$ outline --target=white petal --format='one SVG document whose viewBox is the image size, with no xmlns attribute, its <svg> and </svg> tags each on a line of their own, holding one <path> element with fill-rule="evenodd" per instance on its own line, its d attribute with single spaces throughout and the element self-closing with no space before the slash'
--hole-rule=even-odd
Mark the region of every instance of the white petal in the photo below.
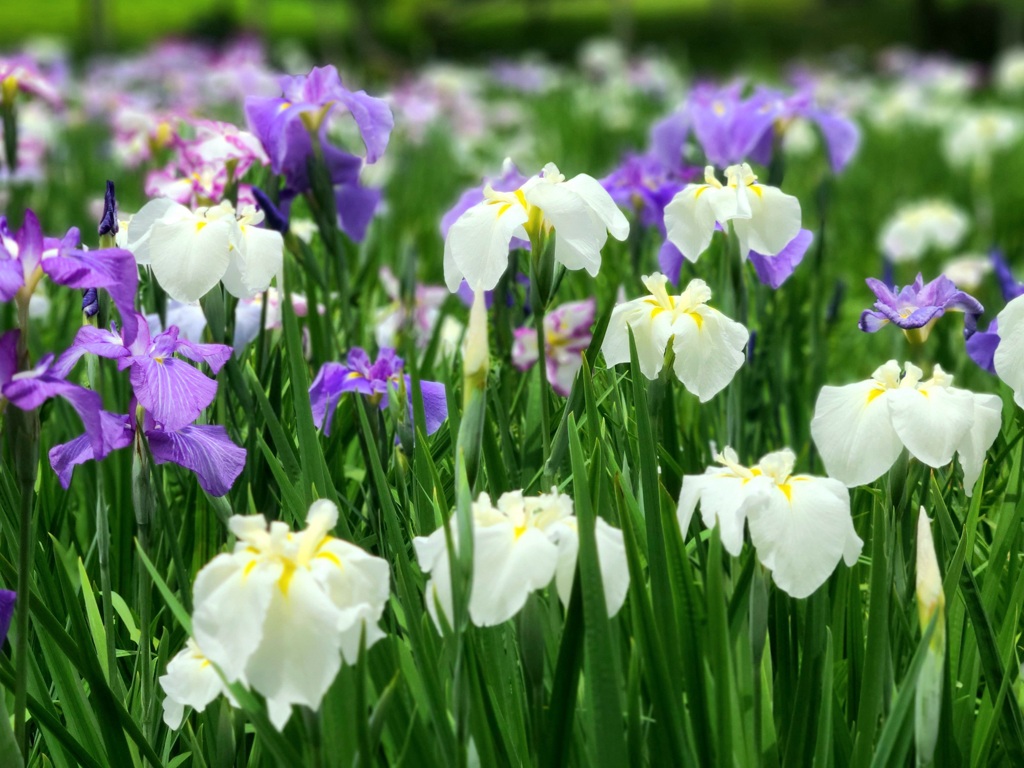
<svg viewBox="0 0 1024 768">
<path fill-rule="evenodd" d="M 438 603 L 450 626 L 453 619 L 453 600 L 449 556 L 443 528 L 439 528 L 428 537 L 415 537 L 413 543 L 419 565 L 422 571 L 431 575 L 425 589 L 425 600 L 428 612 L 436 626 L 440 629 L 440 624 L 437 612 Z"/>
<path fill-rule="evenodd" d="M 226 219 L 205 220 L 192 218 L 173 222 L 162 219 L 153 226 L 150 242 L 150 263 L 154 276 L 170 297 L 185 303 L 197 301 L 219 282 L 228 267 L 230 242 L 229 223 Z"/>
<path fill-rule="evenodd" d="M 780 252 L 799 234 L 801 227 L 801 210 L 799 202 L 796 197 L 784 193 L 775 187 L 756 185 L 750 188 L 748 197 L 751 207 L 751 217 L 747 219 L 733 219 L 733 226 L 741 245 L 741 256 L 745 258 L 750 250 L 766 256 L 773 256 Z"/>
<path fill-rule="evenodd" d="M 690 184 L 674 196 L 664 210 L 664 219 L 668 241 L 675 245 L 687 260 L 695 262 L 710 244 L 715 230 L 716 218 L 709 198 L 722 192 L 706 185 Z"/>
<path fill-rule="evenodd" d="M 521 610 L 529 594 L 548 585 L 554 577 L 558 558 L 558 548 L 539 529 L 529 528 L 517 538 L 511 522 L 490 526 L 477 526 L 475 530 L 473 558 L 474 562 L 469 611 L 473 623 L 478 626 L 492 626 L 508 620 Z"/>
<path fill-rule="evenodd" d="M 903 388 L 889 392 L 889 406 L 893 426 L 900 439 L 914 457 L 932 467 L 938 468 L 950 463 L 954 454 L 974 422 L 974 401 L 970 392 L 935 385 L 924 390 Z"/>
<path fill-rule="evenodd" d="M 697 395 L 701 402 L 705 402 L 727 386 L 744 362 L 743 349 L 749 337 L 748 329 L 707 305 L 699 305 L 693 312 L 683 316 L 674 326 L 675 336 L 673 347 L 675 351 L 674 371 L 689 391 Z"/>
<path fill-rule="evenodd" d="M 468 209 L 450 228 L 445 244 L 444 259 L 445 280 L 450 292 L 456 292 L 463 277 L 474 290 L 492 290 L 507 269 L 509 245 L 514 233 L 527 219 L 527 214 L 522 205 L 485 202 Z"/>
<path fill-rule="evenodd" d="M 130 218 L 124 240 L 124 247 L 133 253 L 138 264 L 142 265 L 149 264 L 150 258 L 149 243 L 152 229 L 156 222 L 167 217 L 169 221 L 192 218 L 192 213 L 189 209 L 167 198 L 158 198 L 147 202 L 140 211 Z"/>
<path fill-rule="evenodd" d="M 610 525 L 604 519 L 597 517 L 595 531 L 601 575 L 609 618 L 618 613 L 626 598 L 630 581 L 627 558 L 625 550 L 623 534 L 621 530 Z"/>
<path fill-rule="evenodd" d="M 779 588 L 796 598 L 806 597 L 819 588 L 834 571 L 855 537 L 850 510 L 849 492 L 837 479 L 794 476 L 786 486 L 773 488 L 770 503 L 751 508 L 748 520 L 751 536 L 760 562 L 772 572 L 773 580 Z"/>
<path fill-rule="evenodd" d="M 671 315 L 666 311 L 656 312 L 656 308 L 641 298 L 619 305 L 613 310 L 602 346 L 602 352 L 608 366 L 630 362 L 629 328 L 632 328 L 641 372 L 649 379 L 656 379 L 663 366 L 669 340 L 672 334 Z"/>
<path fill-rule="evenodd" d="M 630 228 L 628 221 L 609 194 L 596 179 L 586 174 L 580 174 L 560 185 L 566 189 L 570 190 L 580 197 L 599 217 L 612 237 L 620 241 L 624 240 L 628 237 Z"/>
<path fill-rule="evenodd" d="M 607 227 L 601 216 L 566 182 L 557 184 L 537 184 L 525 193 L 527 200 L 542 211 L 545 219 L 553 226 L 555 233 L 555 259 L 570 270 L 584 269 L 593 277 L 600 269 L 600 253 L 607 239 Z"/>
<path fill-rule="evenodd" d="M 959 460 L 964 472 L 964 486 L 967 497 L 972 496 L 975 483 L 979 476 L 986 453 L 1000 432 L 1002 424 L 1001 412 L 1002 402 L 998 395 L 986 394 L 973 394 L 974 406 L 974 417 L 973 424 L 958 449 Z"/>
<path fill-rule="evenodd" d="M 1000 341 L 994 355 L 994 366 L 999 378 L 1013 389 L 1015 403 L 1024 409 L 1024 296 L 1019 296 L 1008 303 L 997 316 Z"/>
<path fill-rule="evenodd" d="M 241 227 L 242 235 L 239 249 L 232 250 L 232 257 L 222 279 L 228 292 L 239 298 L 249 298 L 267 290 L 273 278 L 282 271 L 283 261 L 283 240 L 280 232 L 249 226 Z"/>
<path fill-rule="evenodd" d="M 189 639 L 186 647 L 168 662 L 167 673 L 159 678 L 159 682 L 166 695 L 163 704 L 163 719 L 170 729 L 176 729 L 180 726 L 183 716 L 183 706 L 189 706 L 200 712 L 219 695 L 227 691 L 215 668 L 198 649 L 193 640 Z"/>
<path fill-rule="evenodd" d="M 285 574 L 270 590 L 271 598 L 259 646 L 246 665 L 246 677 L 251 686 L 266 698 L 275 726 L 282 729 L 292 705 L 301 704 L 316 710 L 341 666 L 340 639 L 337 629 L 339 613 L 307 569 L 297 567 L 289 576 Z"/>
<path fill-rule="evenodd" d="M 194 585 L 193 630 L 197 643 L 209 659 L 219 666 L 229 681 L 242 680 L 247 662 L 261 643 L 265 619 L 270 602 L 271 592 L 282 571 L 279 563 L 267 561 L 260 562 L 247 570 L 248 564 L 254 560 L 251 556 L 222 554 L 216 557 L 198 573 Z"/>
<path fill-rule="evenodd" d="M 829 476 L 839 480 L 849 487 L 870 483 L 886 472 L 897 459 L 903 447 L 892 425 L 887 400 L 892 392 L 879 390 L 872 379 L 840 387 L 824 386 L 819 394 L 810 427 L 812 437 Z"/>
<path fill-rule="evenodd" d="M 749 511 L 763 502 L 768 483 L 763 477 L 749 480 L 737 476 L 726 470 L 711 468 L 705 475 L 684 475 L 677 512 L 677 516 L 684 539 L 694 510 L 699 501 L 703 524 L 708 528 L 718 525 L 723 546 L 732 556 L 738 556 L 742 549 L 744 526 Z"/>
</svg>

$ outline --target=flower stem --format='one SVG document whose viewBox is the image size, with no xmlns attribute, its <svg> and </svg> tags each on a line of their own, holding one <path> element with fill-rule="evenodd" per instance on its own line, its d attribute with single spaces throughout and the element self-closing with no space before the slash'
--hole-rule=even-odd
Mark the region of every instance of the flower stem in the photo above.
<svg viewBox="0 0 1024 768">
<path fill-rule="evenodd" d="M 551 432 L 550 400 L 547 388 L 546 374 L 547 370 L 544 321 L 544 310 L 538 307 L 534 307 L 534 322 L 537 336 L 539 377 L 540 381 L 539 394 L 541 405 L 541 438 L 543 462 L 543 487 L 546 488 L 550 479 L 550 469 L 549 465 Z"/>
</svg>

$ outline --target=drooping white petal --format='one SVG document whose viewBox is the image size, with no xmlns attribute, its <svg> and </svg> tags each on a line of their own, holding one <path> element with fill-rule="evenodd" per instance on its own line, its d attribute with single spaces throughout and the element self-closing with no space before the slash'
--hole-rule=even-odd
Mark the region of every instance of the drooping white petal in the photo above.
<svg viewBox="0 0 1024 768">
<path fill-rule="evenodd" d="M 231 250 L 231 258 L 222 279 L 227 291 L 238 298 L 249 298 L 267 290 L 273 278 L 281 272 L 283 264 L 283 240 L 280 233 L 272 230 L 247 225 L 240 227 L 241 232 L 240 247 Z"/>
<path fill-rule="evenodd" d="M 553 226 L 555 234 L 555 260 L 570 270 L 584 269 L 592 276 L 596 276 L 600 268 L 600 253 L 607 239 L 607 229 L 603 218 L 570 186 L 570 182 L 557 183 L 542 183 L 532 186 L 525 194 L 527 201 L 542 211 L 545 219 Z"/>
<path fill-rule="evenodd" d="M 854 549 L 851 544 L 856 537 L 852 522 L 848 490 L 837 479 L 794 476 L 786 484 L 773 487 L 768 502 L 750 507 L 748 518 L 751 537 L 760 562 L 771 571 L 773 580 L 779 588 L 796 598 L 807 597 L 820 587 L 834 571 L 840 561 Z"/>
<path fill-rule="evenodd" d="M 810 427 L 812 438 L 824 463 L 828 475 L 839 480 L 849 487 L 870 483 L 886 472 L 898 458 L 903 446 L 892 425 L 888 404 L 892 390 L 880 389 L 873 379 L 840 387 L 824 386 L 818 397 Z"/>
<path fill-rule="evenodd" d="M 452 624 L 453 614 L 453 598 L 449 554 L 443 528 L 439 528 L 427 537 L 415 537 L 413 543 L 419 565 L 422 571 L 431 575 L 425 589 L 425 601 L 428 612 L 435 625 L 440 627 L 437 609 L 439 605 L 448 623 Z"/>
<path fill-rule="evenodd" d="M 709 468 L 705 475 L 684 475 L 677 511 L 677 519 L 684 539 L 694 511 L 699 501 L 703 524 L 708 528 L 718 525 L 722 545 L 729 554 L 737 557 L 742 549 L 745 522 L 750 511 L 764 502 L 768 482 L 762 477 L 744 478 L 722 468 Z"/>
<path fill-rule="evenodd" d="M 999 336 L 1000 340 L 995 352 L 993 361 L 997 376 L 1013 389 L 1015 403 L 1024 409 L 1024 295 L 1012 299 L 997 316 Z"/>
<path fill-rule="evenodd" d="M 936 386 L 924 388 L 902 388 L 888 392 L 888 402 L 893 426 L 899 438 L 913 456 L 929 466 L 937 468 L 949 464 L 973 424 L 975 407 L 972 394 L 964 390 Z"/>
<path fill-rule="evenodd" d="M 222 554 L 215 558 L 198 573 L 194 586 L 193 630 L 197 643 L 209 659 L 220 667 L 228 681 L 244 680 L 245 669 L 249 659 L 262 642 L 265 621 L 271 598 L 271 592 L 281 575 L 282 567 L 280 563 L 267 561 L 260 562 L 251 556 L 247 558 L 236 555 Z"/>
<path fill-rule="evenodd" d="M 493 626 L 508 620 L 522 609 L 529 594 L 548 585 L 554 577 L 558 558 L 558 548 L 538 528 L 529 528 L 518 534 L 510 522 L 491 526 L 477 526 L 475 530 L 473 558 L 473 581 L 471 589 L 469 609 L 471 619 L 476 626 Z"/>
<path fill-rule="evenodd" d="M 611 236 L 617 240 L 623 241 L 628 237 L 630 229 L 628 221 L 609 194 L 596 179 L 586 174 L 579 174 L 561 185 L 580 197 L 598 216 Z"/>
<path fill-rule="evenodd" d="M 170 220 L 182 220 L 192 218 L 192 214 L 189 209 L 167 198 L 158 198 L 148 202 L 129 220 L 125 234 L 123 247 L 132 252 L 138 264 L 145 265 L 150 263 L 150 256 L 149 245 L 153 227 L 157 221 L 166 218 Z"/>
<path fill-rule="evenodd" d="M 280 731 L 289 718 L 292 705 L 302 704 L 315 710 L 339 671 L 341 663 L 340 640 L 336 628 L 339 622 L 339 612 L 306 569 L 296 568 L 291 572 L 285 571 L 273 589 L 259 646 L 249 659 L 245 671 L 248 682 L 267 699 L 270 719 Z"/>
<path fill-rule="evenodd" d="M 974 416 L 973 423 L 957 450 L 959 460 L 964 472 L 964 487 L 967 498 L 972 496 L 975 483 L 979 476 L 986 453 L 1000 432 L 1002 424 L 1002 401 L 996 394 L 972 394 L 974 402 Z"/>
<path fill-rule="evenodd" d="M 727 386 L 744 362 L 743 350 L 750 335 L 744 326 L 707 305 L 699 305 L 691 312 L 682 316 L 673 327 L 675 335 L 673 343 L 675 354 L 674 371 L 687 389 L 698 397 L 704 403 Z"/>
<path fill-rule="evenodd" d="M 230 260 L 231 228 L 238 226 L 229 218 L 207 219 L 192 217 L 187 219 L 169 220 L 165 217 L 154 224 L 149 245 L 150 266 L 157 281 L 170 297 L 185 303 L 197 301 L 219 282 L 227 269 Z"/>
<path fill-rule="evenodd" d="M 641 372 L 649 379 L 656 379 L 663 366 L 669 341 L 673 332 L 670 312 L 658 311 L 659 307 L 650 303 L 647 299 L 639 298 L 619 305 L 613 310 L 602 346 L 602 351 L 607 365 L 612 366 L 630 361 L 629 329 L 632 328 Z"/>
<path fill-rule="evenodd" d="M 711 201 L 712 197 L 721 196 L 723 191 L 707 185 L 688 184 L 684 189 L 677 193 L 665 208 L 664 215 L 667 239 L 677 247 L 687 261 L 695 262 L 710 244 L 716 227 L 716 217 Z"/>
<path fill-rule="evenodd" d="M 473 290 L 490 290 L 495 287 L 508 266 L 509 245 L 514 234 L 527 220 L 527 213 L 523 205 L 488 201 L 472 207 L 460 216 L 449 230 L 445 243 L 444 260 L 445 281 L 450 291 L 455 293 L 464 277 Z"/>
<path fill-rule="evenodd" d="M 219 695 L 224 694 L 230 697 L 230 693 L 219 676 L 215 668 L 200 650 L 193 639 L 189 638 L 185 648 L 168 662 L 166 674 L 159 678 L 159 682 L 165 694 L 163 705 L 163 719 L 166 725 L 173 730 L 180 727 L 184 713 L 184 706 L 190 706 L 198 712 L 204 711 L 205 707 Z"/>
<path fill-rule="evenodd" d="M 337 610 L 341 647 L 346 663 L 353 664 L 357 663 L 361 635 L 365 629 L 365 647 L 369 648 L 385 635 L 377 624 L 389 598 L 389 565 L 384 559 L 373 556 L 349 542 L 331 538 L 319 547 L 310 562 L 310 570 Z"/>
<path fill-rule="evenodd" d="M 598 517 L 595 522 L 595 534 L 600 571 L 608 616 L 612 617 L 621 609 L 628 591 L 629 583 L 629 573 L 622 531 L 610 525 L 602 518 Z M 557 543 L 559 551 L 555 580 L 559 597 L 564 605 L 568 605 L 572 592 L 579 546 L 577 529 L 578 521 L 573 516 L 548 529 L 549 533 Z"/>
<path fill-rule="evenodd" d="M 758 184 L 748 188 L 748 198 L 751 209 L 751 215 L 749 219 L 733 218 L 733 226 L 740 243 L 741 256 L 745 259 L 751 249 L 765 256 L 773 256 L 780 252 L 799 234 L 801 227 L 801 208 L 797 198 L 773 187 Z"/>
</svg>

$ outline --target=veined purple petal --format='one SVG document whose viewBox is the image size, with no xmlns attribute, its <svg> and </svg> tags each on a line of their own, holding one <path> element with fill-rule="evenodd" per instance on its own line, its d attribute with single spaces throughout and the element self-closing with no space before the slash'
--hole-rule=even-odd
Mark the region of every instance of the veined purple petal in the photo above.
<svg viewBox="0 0 1024 768">
<path fill-rule="evenodd" d="M 3 385 L 2 394 L 15 406 L 22 410 L 31 410 L 38 407 L 47 400 L 53 397 L 60 397 L 66 400 L 78 414 L 97 453 L 102 453 L 101 427 L 99 414 L 103 403 L 100 396 L 95 392 L 55 376 L 49 370 L 51 357 L 40 363 L 35 369 L 15 374 L 9 382 Z"/>
<path fill-rule="evenodd" d="M 447 418 L 447 401 L 444 384 L 439 382 L 425 381 L 420 381 L 420 387 L 424 409 L 426 431 L 429 436 L 437 431 Z M 412 418 L 412 387 L 410 377 L 406 377 L 407 381 L 406 385 L 410 398 L 410 418 Z"/>
<path fill-rule="evenodd" d="M 246 450 L 232 442 L 223 426 L 217 425 L 188 425 L 175 431 L 159 430 L 147 430 L 146 436 L 154 461 L 158 464 L 169 462 L 177 464 L 195 473 L 201 487 L 212 496 L 222 496 L 227 493 L 245 466 Z"/>
<path fill-rule="evenodd" d="M 166 333 L 169 334 L 173 331 L 174 342 L 171 348 L 173 352 L 181 355 L 196 362 L 204 362 L 209 366 L 214 374 L 218 373 L 226 362 L 231 358 L 232 348 L 228 345 L 212 343 L 197 343 L 178 336 L 178 326 L 171 326 Z"/>
<path fill-rule="evenodd" d="M 171 356 L 151 358 L 140 356 L 134 358 L 130 376 L 132 387 L 140 405 L 159 423 L 167 430 L 174 431 L 194 422 L 215 397 L 218 383 L 192 366 Z"/>
<path fill-rule="evenodd" d="M 20 260 L 0 256 L 0 301 L 10 301 L 14 299 L 19 289 L 23 287 L 25 282 L 23 265 Z"/>
<path fill-rule="evenodd" d="M 68 488 L 75 467 L 89 460 L 101 459 L 114 450 L 126 447 L 131 444 L 134 434 L 131 421 L 127 414 L 115 414 L 104 411 L 98 411 L 99 440 L 86 433 L 66 443 L 55 446 L 49 451 L 49 460 L 63 487 Z"/>
<path fill-rule="evenodd" d="M 340 363 L 328 362 L 321 367 L 310 388 L 309 392 L 314 423 L 323 430 L 324 434 L 329 436 L 335 410 L 342 394 L 341 383 L 349 369 Z"/>
<path fill-rule="evenodd" d="M 821 130 L 826 142 L 830 165 L 834 173 L 840 173 L 846 167 L 858 150 L 860 143 L 860 131 L 857 125 L 851 120 L 840 114 L 827 112 L 817 108 L 807 110 L 806 116 L 817 124 Z"/>
<path fill-rule="evenodd" d="M 993 250 L 990 256 L 993 265 L 993 269 L 1000 287 L 1004 300 L 1008 302 L 1021 295 L 1024 294 L 1024 285 L 1016 280 L 1009 265 L 998 250 Z"/>
<path fill-rule="evenodd" d="M 121 336 L 113 330 L 105 330 L 89 325 L 80 327 L 72 344 L 58 359 L 52 369 L 53 374 L 60 377 L 66 377 L 80 358 L 89 353 L 109 359 L 127 358 L 131 356 L 131 352 L 125 344 Z"/>
<path fill-rule="evenodd" d="M 352 92 L 343 87 L 339 78 L 334 96 L 343 105 L 348 109 L 356 123 L 367 151 L 366 162 L 374 163 L 384 154 L 395 122 L 392 113 L 386 102 L 382 99 L 370 96 L 363 90 Z"/>
<path fill-rule="evenodd" d="M 31 210 L 26 210 L 21 227 L 15 238 L 19 245 L 18 259 L 21 263 L 24 275 L 32 273 L 41 261 L 44 249 L 44 237 L 37 215 Z"/>
<path fill-rule="evenodd" d="M 355 242 L 361 242 L 365 237 L 367 229 L 375 214 L 382 196 L 381 190 L 362 186 L 357 180 L 354 182 L 335 185 L 335 199 L 340 229 Z"/>
<path fill-rule="evenodd" d="M 985 332 L 976 331 L 967 338 L 965 344 L 968 355 L 978 365 L 990 373 L 995 374 L 994 361 L 994 354 L 1000 342 L 997 319 L 993 319 Z"/>
<path fill-rule="evenodd" d="M 774 256 L 766 256 L 754 251 L 749 252 L 749 258 L 754 265 L 759 281 L 777 290 L 789 277 L 801 262 L 813 241 L 813 234 L 810 230 L 802 229 L 797 235 L 784 249 Z"/>
</svg>

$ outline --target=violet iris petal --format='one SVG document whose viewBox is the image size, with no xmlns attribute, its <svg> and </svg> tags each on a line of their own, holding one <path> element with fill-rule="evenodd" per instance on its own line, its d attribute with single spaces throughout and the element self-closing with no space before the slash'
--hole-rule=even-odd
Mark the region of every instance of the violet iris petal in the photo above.
<svg viewBox="0 0 1024 768">
<path fill-rule="evenodd" d="M 8 590 L 0 590 L 0 648 L 2 648 L 7 636 L 14 613 L 16 601 L 16 592 Z"/>
<path fill-rule="evenodd" d="M 969 357 L 982 368 L 995 375 L 994 354 L 1000 342 L 997 319 L 993 319 L 985 332 L 973 330 L 969 333 L 965 328 L 965 346 Z"/>
<path fill-rule="evenodd" d="M 177 464 L 195 473 L 201 487 L 212 496 L 223 496 L 228 492 L 245 466 L 246 451 L 232 442 L 223 426 L 191 424 L 175 431 L 148 429 L 145 434 L 155 463 L 160 464 L 168 462 Z"/>
<path fill-rule="evenodd" d="M 787 280 L 801 262 L 813 241 L 813 233 L 806 229 L 801 229 L 797 235 L 784 249 L 774 256 L 766 256 L 754 251 L 749 252 L 749 257 L 755 268 L 756 273 L 761 283 L 777 289 Z"/>
</svg>

